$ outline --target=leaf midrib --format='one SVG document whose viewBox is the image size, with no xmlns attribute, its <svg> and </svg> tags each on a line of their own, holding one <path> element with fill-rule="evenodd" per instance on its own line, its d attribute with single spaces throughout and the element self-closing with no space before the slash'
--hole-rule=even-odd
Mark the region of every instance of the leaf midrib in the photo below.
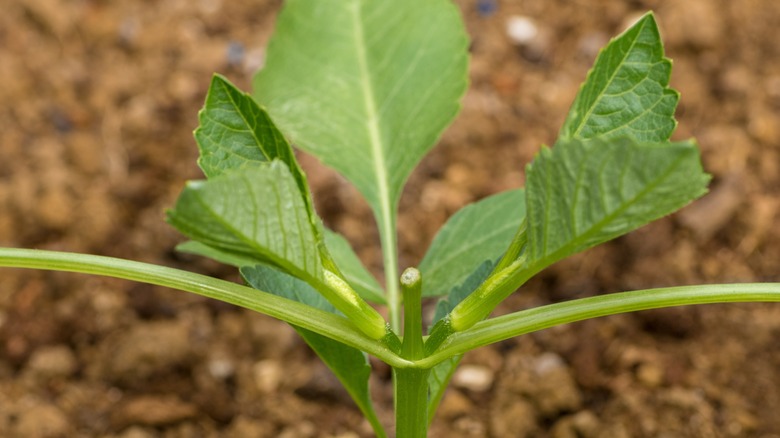
<svg viewBox="0 0 780 438">
<path fill-rule="evenodd" d="M 562 246 L 557 250 L 550 254 L 544 255 L 533 264 L 535 269 L 540 270 L 565 256 L 565 255 L 571 248 L 575 248 L 580 245 L 589 237 L 597 233 L 614 219 L 620 215 L 661 184 L 685 159 L 685 155 L 681 155 L 678 159 L 672 162 L 664 173 L 657 178 L 643 190 L 641 191 L 622 206 L 606 216 L 585 232 L 576 237 L 567 244 Z M 544 240 L 543 253 L 547 252 L 546 233 L 544 233 Z M 545 216 L 545 223 L 548 223 L 549 218 L 546 211 Z"/>
<path fill-rule="evenodd" d="M 195 198 L 217 223 L 229 231 L 230 234 L 237 238 L 238 241 L 243 243 L 248 247 L 267 257 L 284 269 L 294 273 L 307 281 L 312 281 L 319 284 L 319 278 L 307 272 L 306 260 L 304 256 L 304 267 L 300 268 L 290 261 L 285 257 L 266 249 L 233 225 L 226 221 L 224 217 L 216 212 L 211 204 L 204 199 L 201 193 L 196 192 Z M 242 177 L 241 179 L 250 191 L 253 190 L 250 183 L 246 178 Z M 315 270 L 318 264 L 315 259 Z M 216 244 L 220 242 L 215 240 Z M 256 209 L 258 207 L 252 206 Z"/>
<path fill-rule="evenodd" d="M 646 23 L 643 23 L 642 27 L 638 29 L 637 34 L 631 44 L 622 56 L 620 61 L 606 82 L 604 86 L 599 92 L 593 102 L 593 104 L 583 116 L 581 122 L 577 128 L 569 138 L 578 138 L 582 130 L 587 125 L 587 121 L 590 117 L 595 109 L 599 100 L 601 100 L 607 90 L 614 80 L 618 72 L 624 64 L 626 59 L 633 49 L 639 39 L 640 34 L 645 30 Z"/>
<path fill-rule="evenodd" d="M 246 116 L 242 108 L 234 98 L 234 96 L 228 85 L 223 82 L 220 84 L 231 105 L 235 108 L 236 112 L 247 128 L 247 130 L 255 142 L 257 147 L 268 162 L 272 160 L 269 154 L 265 149 L 263 144 L 254 128 L 255 128 L 256 124 L 251 124 L 249 120 Z"/>
<path fill-rule="evenodd" d="M 389 222 L 390 201 L 387 170 L 385 166 L 384 153 L 385 146 L 382 140 L 378 117 L 378 109 L 376 104 L 374 87 L 370 79 L 370 74 L 368 66 L 368 59 L 363 26 L 360 17 L 360 2 L 352 2 L 351 15 L 353 23 L 353 29 L 359 73 L 359 79 L 363 97 L 363 102 L 366 113 L 369 141 L 379 201 L 380 210 L 383 221 Z"/>
</svg>

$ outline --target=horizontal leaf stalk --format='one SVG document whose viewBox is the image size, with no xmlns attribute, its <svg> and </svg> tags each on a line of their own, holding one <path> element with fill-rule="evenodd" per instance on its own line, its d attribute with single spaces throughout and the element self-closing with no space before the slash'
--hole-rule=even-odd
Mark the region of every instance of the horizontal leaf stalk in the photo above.
<svg viewBox="0 0 780 438">
<path fill-rule="evenodd" d="M 429 368 L 450 357 L 487 345 L 525 334 L 564 324 L 610 315 L 667 307 L 702 304 L 749 302 L 780 302 L 780 283 L 748 283 L 739 284 L 697 285 L 643 290 L 610 294 L 568 301 L 521 311 L 480 322 L 467 330 L 455 333 L 445 342 L 441 348 L 421 360 L 416 361 L 414 367 Z"/>
<path fill-rule="evenodd" d="M 116 258 L 101 256 L 53 251 L 7 248 L 0 248 L 0 266 L 74 272 L 119 278 L 168 287 L 215 299 L 265 314 L 330 338 L 361 350 L 373 355 L 394 367 L 411 367 L 413 363 L 397 355 L 380 342 L 367 337 L 347 319 L 312 307 L 251 288 L 230 282 L 173 268 Z"/>
</svg>

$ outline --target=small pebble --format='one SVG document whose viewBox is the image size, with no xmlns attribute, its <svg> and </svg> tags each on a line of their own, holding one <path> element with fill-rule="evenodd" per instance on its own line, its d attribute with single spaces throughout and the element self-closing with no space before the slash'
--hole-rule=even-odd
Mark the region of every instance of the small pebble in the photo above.
<svg viewBox="0 0 780 438">
<path fill-rule="evenodd" d="M 474 407 L 469 398 L 464 395 L 459 390 L 452 390 L 447 391 L 442 400 L 437 414 L 446 419 L 453 419 L 467 414 L 473 411 Z"/>
<path fill-rule="evenodd" d="M 32 355 L 29 361 L 28 370 L 36 375 L 43 377 L 65 377 L 70 375 L 76 371 L 77 365 L 77 360 L 70 348 L 63 345 L 57 345 L 55 346 L 49 346 L 38 348 Z"/>
<path fill-rule="evenodd" d="M 476 365 L 462 365 L 456 372 L 453 378 L 453 383 L 455 386 L 477 392 L 483 392 L 487 390 L 492 386 L 494 379 L 494 373 L 489 369 L 485 367 Z"/>
<path fill-rule="evenodd" d="M 69 436 L 70 426 L 67 418 L 63 412 L 55 406 L 47 404 L 33 404 L 35 405 L 25 407 L 21 412 L 12 428 L 13 432 L 11 436 L 37 438 L 60 437 Z"/>
<path fill-rule="evenodd" d="M 547 374 L 552 371 L 560 369 L 565 369 L 565 365 L 562 358 L 556 354 L 552 353 L 544 353 L 535 360 L 533 364 L 534 372 L 538 375 L 543 375 Z"/>
<path fill-rule="evenodd" d="M 254 364 L 253 369 L 253 375 L 256 387 L 261 393 L 270 393 L 275 391 L 279 386 L 284 371 L 281 365 L 277 361 L 271 360 L 263 360 Z"/>
<path fill-rule="evenodd" d="M 210 375 L 215 378 L 220 379 L 225 379 L 234 375 L 235 371 L 235 365 L 231 360 L 219 358 L 220 359 L 213 359 L 208 362 L 208 370 Z"/>
<path fill-rule="evenodd" d="M 646 386 L 652 388 L 657 387 L 663 383 L 664 375 L 663 370 L 655 364 L 649 363 L 645 363 L 640 366 L 637 370 L 637 376 L 638 380 Z"/>
<path fill-rule="evenodd" d="M 511 41 L 518 45 L 527 45 L 534 41 L 539 33 L 538 27 L 531 18 L 524 16 L 512 16 L 507 20 L 506 29 L 507 34 Z"/>
<path fill-rule="evenodd" d="M 177 396 L 169 396 L 162 395 L 158 396 L 139 396 L 126 402 L 120 407 L 114 410 L 112 416 L 112 422 L 115 426 L 120 428 L 132 425 L 159 426 L 174 424 L 181 421 L 193 418 L 197 415 L 198 409 L 194 404 L 182 401 Z"/>
<path fill-rule="evenodd" d="M 105 346 L 104 371 L 110 379 L 118 381 L 135 381 L 154 375 L 160 375 L 188 362 L 192 352 L 189 337 L 189 330 L 186 325 L 177 321 L 162 321 L 138 324 L 116 338 L 107 338 L 104 342 Z"/>
<path fill-rule="evenodd" d="M 156 436 L 146 428 L 143 428 L 139 426 L 134 426 L 125 430 L 118 438 L 153 438 Z"/>
</svg>

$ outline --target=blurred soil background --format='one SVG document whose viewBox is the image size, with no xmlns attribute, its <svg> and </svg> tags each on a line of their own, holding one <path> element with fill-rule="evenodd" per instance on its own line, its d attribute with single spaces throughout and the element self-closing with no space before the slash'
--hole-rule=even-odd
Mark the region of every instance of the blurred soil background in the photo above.
<svg viewBox="0 0 780 438">
<path fill-rule="evenodd" d="M 463 205 L 524 183 L 524 168 L 543 142 L 550 145 L 598 49 L 646 10 L 655 9 L 669 55 L 675 60 L 672 85 L 682 92 L 676 139 L 698 138 L 706 168 L 714 177 L 710 194 L 681 212 L 548 269 L 500 308 L 500 313 L 575 298 L 632 289 L 700 283 L 780 281 L 780 3 L 774 0 L 492 1 L 459 0 L 472 39 L 471 87 L 458 120 L 413 174 L 401 204 L 400 229 L 401 267 L 417 264 L 440 225 Z M 159 263 L 238 281 L 234 270 L 172 250 L 183 238 L 163 222 L 164 209 L 172 205 L 185 180 L 200 178 L 192 134 L 211 74 L 216 70 L 248 91 L 252 73 L 259 68 L 281 1 L 167 0 L 3 0 L 0 27 L 0 245 L 93 253 Z M 58 273 L 0 270 L 0 437 L 369 437 L 370 429 L 335 379 L 285 323 L 188 294 L 117 280 Z M 780 437 L 780 305 L 753 304 L 672 309 L 606 318 L 548 330 L 469 353 L 444 401 L 431 434 L 437 437 Z M 328 225 L 345 234 L 372 271 L 382 275 L 378 239 L 368 207 L 343 179 L 302 155 L 321 215 Z M 384 419 L 391 422 L 390 370 L 376 363 L 375 395 Z"/>
</svg>

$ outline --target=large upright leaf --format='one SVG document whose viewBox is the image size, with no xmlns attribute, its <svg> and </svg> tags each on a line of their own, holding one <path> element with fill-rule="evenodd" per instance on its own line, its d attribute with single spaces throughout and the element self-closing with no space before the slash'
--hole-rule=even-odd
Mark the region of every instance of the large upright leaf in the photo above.
<svg viewBox="0 0 780 438">
<path fill-rule="evenodd" d="M 563 141 L 574 138 L 587 139 L 599 136 L 603 138 L 629 137 L 642 142 L 654 142 L 668 140 L 676 125 L 673 115 L 680 95 L 668 87 L 671 70 L 671 61 L 664 57 L 664 52 L 657 25 L 652 14 L 648 13 L 629 29 L 613 40 L 602 50 L 574 102 L 560 132 L 559 140 Z"/>
<path fill-rule="evenodd" d="M 322 263 L 317 248 L 314 232 L 294 178 L 286 164 L 275 160 L 264 165 L 235 171 L 204 181 L 190 181 L 180 196 L 174 209 L 168 212 L 168 221 L 185 235 L 212 248 L 275 265 L 294 275 L 308 279 L 322 279 Z"/>
<path fill-rule="evenodd" d="M 366 418 L 371 424 L 378 436 L 385 436 L 380 422 L 374 410 L 369 393 L 369 379 L 371 372 L 371 367 L 364 352 L 308 330 L 293 325 L 293 327 L 305 341 L 330 369 L 344 386 Z M 262 290 L 330 312 L 338 314 L 336 309 L 306 282 L 264 265 L 241 267 L 241 273 L 247 283 L 256 289 Z"/>
<path fill-rule="evenodd" d="M 423 296 L 445 295 L 463 282 L 484 262 L 497 260 L 508 248 L 515 233 L 525 216 L 525 196 L 522 188 L 494 195 L 467 206 L 455 213 L 438 232 L 422 261 L 419 268 L 423 276 Z"/>
<path fill-rule="evenodd" d="M 528 251 L 530 264 L 541 268 L 567 256 L 612 239 L 677 210 L 705 193 L 709 177 L 702 169 L 697 145 L 691 141 L 675 143 L 640 143 L 627 138 L 604 140 L 596 139 L 587 141 L 573 140 L 559 143 L 552 149 L 544 148 L 527 169 L 527 183 Z"/>
<path fill-rule="evenodd" d="M 278 18 L 275 33 L 268 47 L 266 65 L 255 78 L 255 96 L 268 110 L 281 129 L 298 146 L 340 172 L 356 186 L 373 208 L 385 236 L 393 226 L 396 205 L 405 181 L 412 170 L 455 116 L 467 85 L 467 39 L 459 12 L 450 0 L 288 0 Z"/>
</svg>

